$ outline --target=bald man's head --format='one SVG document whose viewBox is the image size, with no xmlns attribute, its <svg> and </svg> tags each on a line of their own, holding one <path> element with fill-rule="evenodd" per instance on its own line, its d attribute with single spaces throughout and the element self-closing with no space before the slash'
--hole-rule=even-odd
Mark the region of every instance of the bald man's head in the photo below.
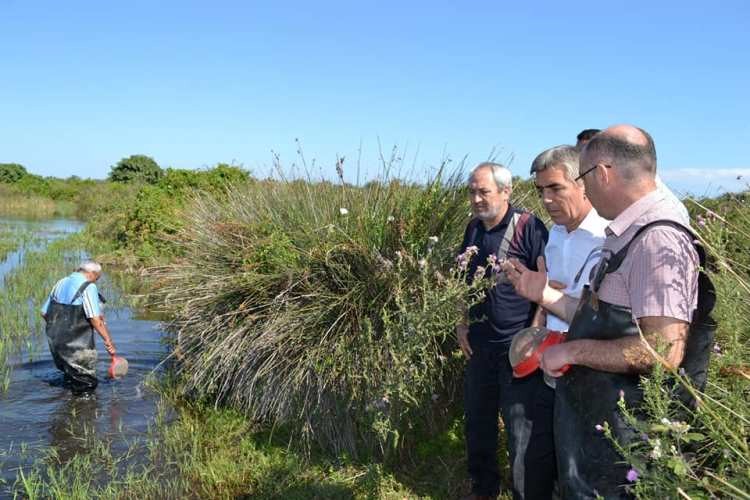
<svg viewBox="0 0 750 500">
<path fill-rule="evenodd" d="M 654 178 L 656 171 L 656 152 L 654 142 L 651 136 L 644 130 L 631 125 L 616 125 L 606 129 L 595 136 L 584 147 L 583 154 L 595 161 L 602 161 L 607 162 L 621 170 L 621 174 L 624 179 L 633 180 L 645 177 Z"/>
</svg>

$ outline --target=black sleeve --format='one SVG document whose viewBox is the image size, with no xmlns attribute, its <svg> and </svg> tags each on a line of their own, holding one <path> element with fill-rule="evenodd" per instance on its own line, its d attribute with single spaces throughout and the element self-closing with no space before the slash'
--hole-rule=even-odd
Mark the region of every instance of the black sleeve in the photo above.
<svg viewBox="0 0 750 500">
<path fill-rule="evenodd" d="M 545 248 L 548 238 L 548 231 L 543 222 L 533 215 L 531 215 L 524 229 L 525 231 L 524 237 L 527 260 L 526 265 L 531 270 L 537 271 L 537 258 L 544 255 Z"/>
</svg>

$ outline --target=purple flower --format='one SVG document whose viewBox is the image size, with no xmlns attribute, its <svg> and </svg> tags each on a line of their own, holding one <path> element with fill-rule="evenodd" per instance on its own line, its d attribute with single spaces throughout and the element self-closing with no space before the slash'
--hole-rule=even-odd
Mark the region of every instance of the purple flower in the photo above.
<svg viewBox="0 0 750 500">
<path fill-rule="evenodd" d="M 635 468 L 630 468 L 632 469 L 629 469 L 626 475 L 626 479 L 630 482 L 636 482 L 640 476 Z"/>
<path fill-rule="evenodd" d="M 603 432 L 604 431 L 604 427 L 600 424 L 596 424 L 595 426 L 595 430 L 599 432 Z"/>
<path fill-rule="evenodd" d="M 472 245 L 467 248 L 463 253 L 459 255 L 456 259 L 458 266 L 461 271 L 466 271 L 469 263 L 472 257 L 478 253 L 478 246 Z"/>
</svg>

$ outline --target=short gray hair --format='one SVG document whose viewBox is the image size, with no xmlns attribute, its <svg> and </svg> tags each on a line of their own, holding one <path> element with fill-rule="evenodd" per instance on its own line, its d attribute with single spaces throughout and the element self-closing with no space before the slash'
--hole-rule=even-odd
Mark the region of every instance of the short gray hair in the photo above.
<svg viewBox="0 0 750 500">
<path fill-rule="evenodd" d="M 567 179 L 573 182 L 579 175 L 580 170 L 579 163 L 579 152 L 574 146 L 566 145 L 561 145 L 546 150 L 537 156 L 532 163 L 530 171 L 532 175 L 553 167 L 562 168 Z"/>
<path fill-rule="evenodd" d="M 86 272 L 91 272 L 99 274 L 102 270 L 102 266 L 98 263 L 94 261 L 90 260 L 85 260 L 80 263 L 76 271 L 79 272 L 81 271 Z"/>
<path fill-rule="evenodd" d="M 468 178 L 468 182 L 470 183 L 474 177 L 475 173 L 479 170 L 485 168 L 491 169 L 493 178 L 499 190 L 506 188 L 512 189 L 512 174 L 508 168 L 501 164 L 490 162 L 482 162 L 472 170 Z"/>
</svg>

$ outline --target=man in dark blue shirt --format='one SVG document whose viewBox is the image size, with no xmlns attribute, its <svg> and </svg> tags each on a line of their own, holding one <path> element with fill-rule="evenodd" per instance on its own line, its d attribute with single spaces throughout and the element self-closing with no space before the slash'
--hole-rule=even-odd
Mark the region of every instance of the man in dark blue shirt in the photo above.
<svg viewBox="0 0 750 500">
<path fill-rule="evenodd" d="M 551 497 L 555 476 L 555 461 L 552 430 L 552 415 L 554 392 L 545 384 L 540 371 L 524 378 L 514 380 L 508 356 L 510 341 L 519 330 L 530 325 L 535 311 L 535 305 L 518 295 L 500 270 L 496 275 L 496 284 L 486 292 L 486 299 L 469 310 L 467 321 L 457 326 L 458 342 L 468 361 L 464 379 L 465 423 L 469 473 L 472 479 L 472 499 L 494 498 L 499 494 L 500 482 L 497 459 L 498 413 L 502 414 L 507 436 L 514 498 L 546 499 Z M 486 273 L 495 273 L 487 259 L 517 258 L 530 268 L 536 268 L 537 257 L 543 256 L 548 233 L 543 223 L 531 214 L 518 210 L 509 204 L 512 187 L 511 172 L 500 164 L 482 163 L 473 170 L 469 178 L 469 194 L 474 218 L 467 227 L 461 253 L 474 245 L 476 253 L 469 263 L 468 276 L 473 278 L 479 265 L 487 268 Z"/>
</svg>

